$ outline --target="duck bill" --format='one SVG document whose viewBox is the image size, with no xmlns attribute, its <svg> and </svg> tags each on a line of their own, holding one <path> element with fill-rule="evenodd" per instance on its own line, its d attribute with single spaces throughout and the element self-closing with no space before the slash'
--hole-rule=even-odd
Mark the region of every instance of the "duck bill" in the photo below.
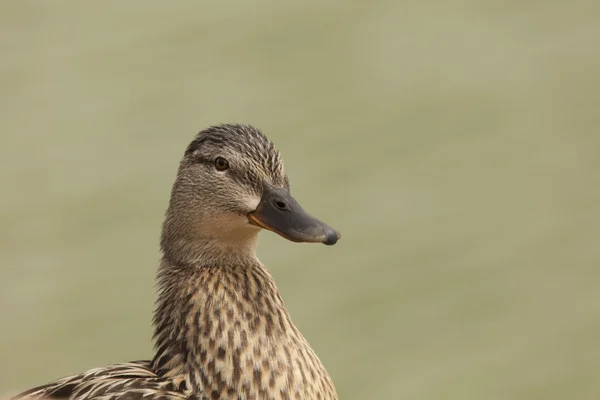
<svg viewBox="0 0 600 400">
<path fill-rule="evenodd" d="M 290 194 L 289 189 L 283 188 L 276 188 L 266 185 L 263 194 L 257 209 L 247 215 L 250 223 L 257 226 L 272 231 L 289 240 L 295 242 L 301 242 L 322 243 L 328 245 L 333 245 L 339 240 L 340 234 L 328 225 L 307 213 Z"/>
</svg>

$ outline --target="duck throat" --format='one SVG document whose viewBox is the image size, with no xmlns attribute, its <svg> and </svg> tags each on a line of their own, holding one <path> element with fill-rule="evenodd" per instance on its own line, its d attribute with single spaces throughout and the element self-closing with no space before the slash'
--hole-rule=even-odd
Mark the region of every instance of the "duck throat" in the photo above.
<svg viewBox="0 0 600 400">
<path fill-rule="evenodd" d="M 219 217 L 210 218 L 205 216 L 193 215 L 185 217 L 175 213 L 168 212 L 163 227 L 160 245 L 165 259 L 172 264 L 186 264 L 198 266 L 217 265 L 236 265 L 250 261 L 260 264 L 256 258 L 256 251 L 260 229 L 250 224 L 245 216 L 233 214 Z"/>
</svg>

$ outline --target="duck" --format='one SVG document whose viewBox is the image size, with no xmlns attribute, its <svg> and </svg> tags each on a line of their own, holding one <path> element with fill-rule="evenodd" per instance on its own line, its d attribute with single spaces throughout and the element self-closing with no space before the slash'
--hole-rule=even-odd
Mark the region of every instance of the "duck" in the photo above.
<svg viewBox="0 0 600 400">
<path fill-rule="evenodd" d="M 154 355 L 152 359 L 110 365 L 63 378 L 21 393 L 11 399 L 134 400 L 183 399 L 206 400 L 290 400 L 294 399 L 337 400 L 338 396 L 333 382 L 319 358 L 294 323 L 271 274 L 256 256 L 259 232 L 263 230 L 271 231 L 290 241 L 334 245 L 340 238 L 339 232 L 305 211 L 291 195 L 289 181 L 280 152 L 262 132 L 251 125 L 221 124 L 200 131 L 185 150 L 171 192 L 160 239 L 161 259 L 157 274 L 157 295 L 153 320 Z"/>
</svg>

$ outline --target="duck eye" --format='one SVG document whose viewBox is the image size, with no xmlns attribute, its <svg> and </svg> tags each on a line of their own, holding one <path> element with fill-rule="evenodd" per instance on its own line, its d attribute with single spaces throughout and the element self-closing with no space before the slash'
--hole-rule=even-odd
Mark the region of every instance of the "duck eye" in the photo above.
<svg viewBox="0 0 600 400">
<path fill-rule="evenodd" d="M 221 157 L 217 157 L 215 160 L 214 165 L 215 163 L 215 168 L 219 171 L 223 171 L 228 169 L 229 168 L 229 164 L 227 160 Z"/>
</svg>

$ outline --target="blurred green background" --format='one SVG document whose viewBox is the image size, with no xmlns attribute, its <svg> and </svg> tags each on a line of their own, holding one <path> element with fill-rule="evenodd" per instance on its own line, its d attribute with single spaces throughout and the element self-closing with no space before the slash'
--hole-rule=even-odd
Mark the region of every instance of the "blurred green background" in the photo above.
<svg viewBox="0 0 600 400">
<path fill-rule="evenodd" d="M 220 122 L 250 122 L 266 132 L 283 152 L 295 196 L 309 210 L 341 231 L 344 239 L 335 247 L 291 244 L 272 234 L 263 233 L 259 256 L 272 271 L 295 320 L 331 373 L 342 399 L 600 399 L 600 25 L 600 3 L 591 1 L 402 1 L 292 2 L 28 1 L 11 0 L 0 3 L 0 393 L 9 393 L 99 365 L 152 357 L 151 326 L 159 231 L 177 166 L 185 147 L 199 129 Z"/>
</svg>

